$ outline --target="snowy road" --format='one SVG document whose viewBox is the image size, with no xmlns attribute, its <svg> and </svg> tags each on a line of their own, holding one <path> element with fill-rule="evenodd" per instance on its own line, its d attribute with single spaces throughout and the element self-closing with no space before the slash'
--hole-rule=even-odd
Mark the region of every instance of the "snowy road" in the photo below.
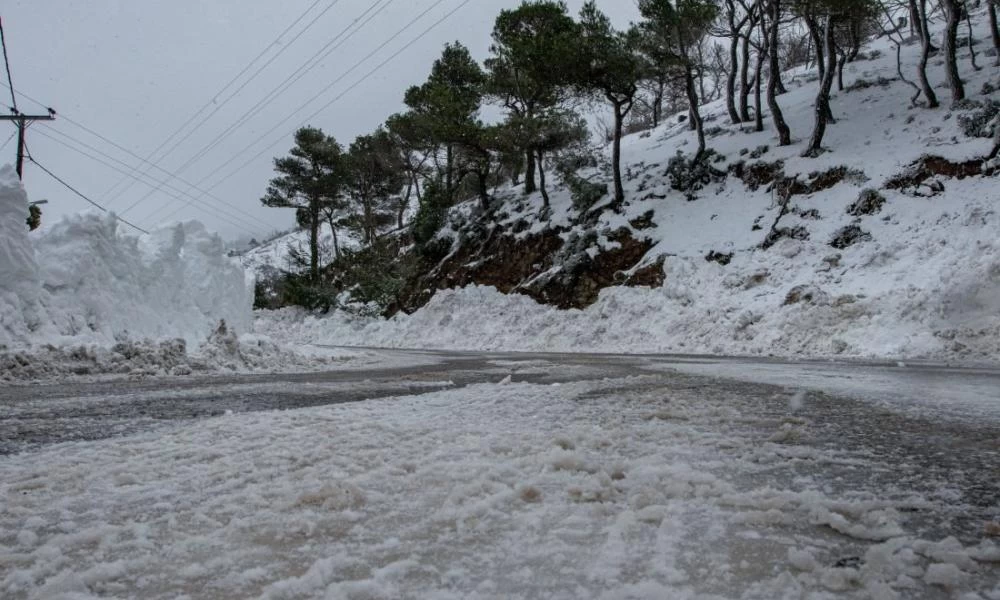
<svg viewBox="0 0 1000 600">
<path fill-rule="evenodd" d="M 0 388 L 0 496 L 0 596 L 7 598 L 840 598 L 1000 598 L 1000 392 L 1000 371 L 923 365 L 869 365 L 661 357 L 393 352 L 393 367 L 329 373 Z"/>
</svg>

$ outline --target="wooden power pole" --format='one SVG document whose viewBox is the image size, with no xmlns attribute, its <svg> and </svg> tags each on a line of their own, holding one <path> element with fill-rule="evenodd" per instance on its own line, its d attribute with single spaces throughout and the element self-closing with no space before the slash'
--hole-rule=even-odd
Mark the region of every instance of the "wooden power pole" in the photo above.
<svg viewBox="0 0 1000 600">
<path fill-rule="evenodd" d="M 0 115 L 0 121 L 10 121 L 14 122 L 18 129 L 17 133 L 18 137 L 16 165 L 16 171 L 19 178 L 23 179 L 23 167 L 25 148 L 25 134 L 28 124 L 35 121 L 51 121 L 55 119 L 54 112 L 50 111 L 48 115 L 26 115 L 21 113 L 17 113 L 10 115 Z"/>
</svg>

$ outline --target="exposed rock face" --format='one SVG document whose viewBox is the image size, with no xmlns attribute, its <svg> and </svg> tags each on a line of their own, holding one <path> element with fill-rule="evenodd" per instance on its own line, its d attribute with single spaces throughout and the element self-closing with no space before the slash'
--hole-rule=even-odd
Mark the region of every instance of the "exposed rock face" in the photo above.
<svg viewBox="0 0 1000 600">
<path fill-rule="evenodd" d="M 607 235 L 610 244 L 595 253 L 591 251 L 598 236 L 564 238 L 565 230 L 554 228 L 519 238 L 509 233 L 484 235 L 481 240 L 467 240 L 458 250 L 447 257 L 431 271 L 409 285 L 402 302 L 393 312 L 400 310 L 411 312 L 427 302 L 435 290 L 453 288 L 474 284 L 496 287 L 500 292 L 525 294 L 542 303 L 562 308 L 584 308 L 594 303 L 602 289 L 615 285 L 626 285 L 660 287 L 664 280 L 662 258 L 638 267 L 652 246 L 651 242 L 635 238 L 625 227 Z"/>
</svg>

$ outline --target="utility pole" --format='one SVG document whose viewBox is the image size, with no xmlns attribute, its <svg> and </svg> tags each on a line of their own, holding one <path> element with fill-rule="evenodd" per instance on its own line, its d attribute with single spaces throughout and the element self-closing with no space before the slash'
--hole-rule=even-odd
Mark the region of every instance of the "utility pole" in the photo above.
<svg viewBox="0 0 1000 600">
<path fill-rule="evenodd" d="M 23 179 L 23 166 L 25 151 L 25 136 L 26 130 L 30 123 L 37 121 L 51 121 L 55 119 L 56 112 L 51 108 L 47 109 L 47 115 L 27 115 L 20 112 L 17 107 L 17 99 L 11 75 L 10 65 L 7 52 L 6 38 L 4 34 L 2 18 L 0 21 L 0 41 L 2 45 L 3 56 L 8 85 L 11 96 L 11 115 L 0 115 L 0 121 L 7 121 L 14 122 L 17 128 L 18 142 L 17 148 L 16 171 L 19 179 Z"/>
<path fill-rule="evenodd" d="M 25 133 L 29 124 L 36 121 L 51 121 L 55 119 L 55 112 L 49 108 L 49 114 L 45 115 L 26 115 L 21 113 L 17 113 L 10 115 L 0 115 L 0 121 L 9 121 L 14 122 L 18 129 L 18 139 L 16 165 L 16 169 L 19 179 L 23 179 L 23 166 L 25 147 Z"/>
</svg>

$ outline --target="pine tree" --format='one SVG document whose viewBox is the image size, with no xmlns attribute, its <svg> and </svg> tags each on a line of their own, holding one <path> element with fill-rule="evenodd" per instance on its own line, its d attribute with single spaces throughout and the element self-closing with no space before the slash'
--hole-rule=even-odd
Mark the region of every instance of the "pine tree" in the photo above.
<svg viewBox="0 0 1000 600">
<path fill-rule="evenodd" d="M 636 51 L 636 35 L 629 36 L 615 30 L 607 16 L 598 9 L 594 0 L 587 0 L 580 13 L 581 42 L 580 49 L 581 68 L 577 75 L 577 86 L 585 91 L 599 94 L 611 104 L 614 117 L 612 162 L 614 186 L 614 208 L 619 208 L 625 200 L 622 180 L 621 157 L 621 143 L 625 119 L 633 108 L 638 90 L 638 83 L 643 76 L 642 64 Z"/>
<path fill-rule="evenodd" d="M 485 75 L 466 47 L 457 42 L 446 46 L 441 57 L 434 63 L 430 76 L 424 84 L 410 88 L 405 95 L 405 103 L 409 107 L 414 132 L 425 137 L 425 145 L 430 149 L 443 148 L 444 164 L 441 169 L 446 195 L 454 200 L 459 184 L 459 173 L 458 156 L 464 146 L 478 150 L 483 125 L 477 120 L 484 93 Z"/>
<path fill-rule="evenodd" d="M 565 98 L 579 62 L 578 49 L 578 26 L 568 14 L 565 3 L 548 0 L 523 2 L 517 9 L 502 11 L 496 20 L 492 36 L 491 56 L 486 62 L 490 94 L 507 110 L 510 123 L 526 126 L 528 130 L 539 129 L 529 122 L 544 117 L 545 113 L 556 109 Z M 536 191 L 535 177 L 539 151 L 526 139 L 518 148 L 525 157 L 525 194 Z"/>
<path fill-rule="evenodd" d="M 309 231 L 309 271 L 311 281 L 317 282 L 319 278 L 319 231 L 323 207 L 338 200 L 344 176 L 344 163 L 343 150 L 333 137 L 326 136 L 320 128 L 304 127 L 295 132 L 295 146 L 287 157 L 275 158 L 274 163 L 275 169 L 280 175 L 270 181 L 266 194 L 260 201 L 267 207 L 296 208 L 297 220 Z"/>
<path fill-rule="evenodd" d="M 388 132 L 381 128 L 372 134 L 358 137 L 351 145 L 346 156 L 346 167 L 345 188 L 354 206 L 352 226 L 361 236 L 365 244 L 370 246 L 377 240 L 379 229 L 383 224 L 393 222 L 394 212 L 391 202 L 392 197 L 400 191 L 406 180 L 405 168 L 400 158 L 399 151 Z"/>
<path fill-rule="evenodd" d="M 700 100 L 696 84 L 696 71 L 702 67 L 697 60 L 696 47 L 708 35 L 709 29 L 717 14 L 717 8 L 712 0 L 639 0 L 639 9 L 644 19 L 640 24 L 664 51 L 671 53 L 678 64 L 683 77 L 693 125 L 698 137 L 698 147 L 694 160 L 699 161 L 705 155 L 706 145 L 703 122 L 699 108 Z"/>
</svg>

